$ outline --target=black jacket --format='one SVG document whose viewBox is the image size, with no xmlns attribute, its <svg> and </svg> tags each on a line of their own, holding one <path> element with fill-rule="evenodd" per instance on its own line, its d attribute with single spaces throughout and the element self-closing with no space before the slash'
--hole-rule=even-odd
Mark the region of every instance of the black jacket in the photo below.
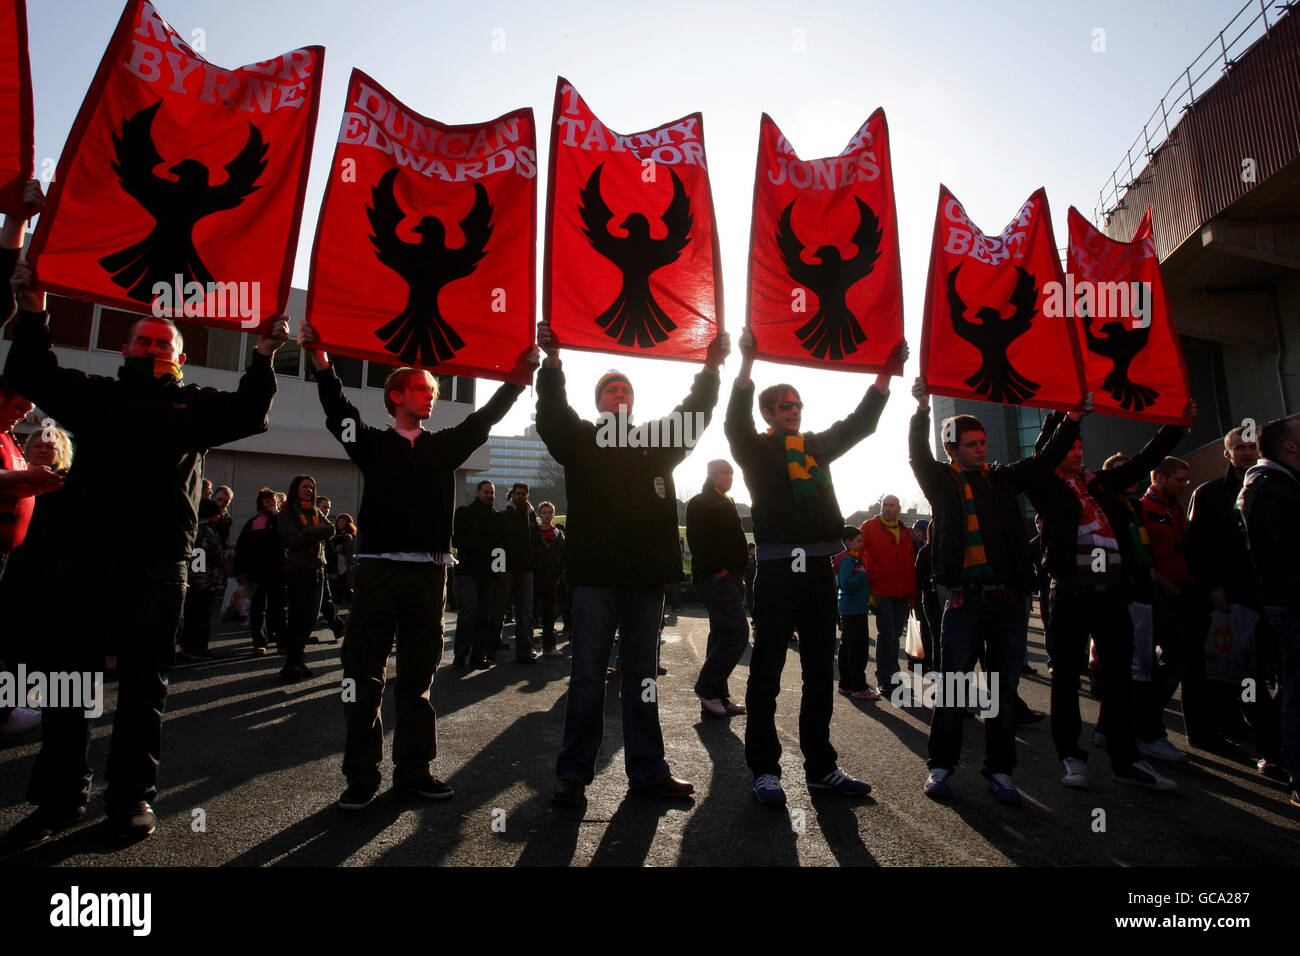
<svg viewBox="0 0 1300 956">
<path fill-rule="evenodd" d="M 1136 561 L 1129 529 L 1133 516 L 1120 500 L 1127 488 L 1142 480 L 1167 457 L 1188 432 L 1180 426 L 1164 425 L 1137 455 L 1115 468 L 1098 472 L 1088 472 L 1087 489 L 1104 512 L 1114 531 L 1121 557 L 1121 568 L 1131 569 Z M 1053 470 L 1026 485 L 1026 496 L 1043 520 L 1043 568 L 1050 577 L 1063 582 L 1073 582 L 1077 576 L 1077 548 L 1079 520 L 1082 509 L 1078 498 L 1063 479 Z M 1036 448 L 1044 449 L 1061 421 L 1067 420 L 1064 415 L 1052 415 L 1045 421 Z M 1066 454 L 1074 444 L 1072 440 L 1066 447 Z"/>
<path fill-rule="evenodd" d="M 1258 606 L 1258 588 L 1253 572 L 1247 540 L 1236 510 L 1236 503 L 1242 487 L 1242 477 L 1229 465 L 1224 476 L 1202 484 L 1193 494 L 1188 509 L 1188 524 L 1185 552 L 1189 568 L 1199 588 L 1206 592 L 1224 587 L 1229 602 Z"/>
<path fill-rule="evenodd" d="M 667 585 L 682 580 L 682 566 L 673 471 L 691 450 L 678 441 L 677 447 L 628 447 L 601 445 L 596 424 L 582 420 L 567 402 L 564 373 L 560 369 L 543 367 L 537 375 L 537 430 L 552 457 L 564 467 L 569 506 L 565 531 L 570 532 L 565 559 L 568 586 L 643 588 Z M 717 400 L 719 381 L 718 373 L 705 370 L 696 375 L 690 394 L 672 413 L 678 418 L 700 412 L 707 424 Z M 660 435 L 679 430 L 666 418 L 658 424 Z"/>
<path fill-rule="evenodd" d="M 560 578 L 567 541 L 563 527 L 553 525 L 554 538 L 549 542 L 543 537 L 539 527 L 534 560 L 535 575 L 541 580 L 555 582 Z"/>
<path fill-rule="evenodd" d="M 1260 598 L 1265 606 L 1300 608 L 1300 474 L 1280 463 L 1262 459 L 1247 472 L 1237 506 L 1244 522 L 1252 564 L 1259 586 Z"/>
<path fill-rule="evenodd" d="M 706 482 L 702 493 L 693 497 L 687 505 L 686 522 L 686 537 L 692 553 L 692 578 L 696 580 L 712 578 L 724 570 L 743 577 L 748 557 L 748 546 L 741 521 L 734 503 L 710 483 Z"/>
<path fill-rule="evenodd" d="M 364 475 L 363 492 L 357 523 L 360 529 L 359 554 L 402 552 L 450 553 L 453 516 L 457 494 L 456 469 L 487 439 L 490 427 L 502 419 L 524 387 L 503 383 L 484 407 L 468 415 L 460 424 L 437 432 L 419 434 L 414 444 L 391 428 L 378 428 L 363 423 L 359 412 L 345 394 L 333 367 L 317 374 L 319 396 L 326 415 L 326 425 Z M 355 428 L 349 430 L 351 441 L 344 441 L 345 422 L 350 420 Z"/>
<path fill-rule="evenodd" d="M 506 539 L 502 513 L 476 498 L 468 504 L 457 508 L 454 515 L 454 531 L 453 540 L 457 553 L 457 573 L 475 577 L 485 577 L 492 573 L 494 553 L 497 549 L 505 549 Z"/>
<path fill-rule="evenodd" d="M 501 520 L 504 533 L 507 558 L 506 570 L 510 573 L 523 573 L 532 572 L 535 568 L 535 551 L 539 540 L 538 521 L 535 511 L 530 503 L 523 509 L 518 509 L 512 501 L 501 513 Z"/>
<path fill-rule="evenodd" d="M 253 525 L 259 515 L 254 515 L 244 525 L 236 541 L 233 574 L 243 576 L 256 583 L 270 585 L 283 582 L 285 555 L 281 541 L 277 519 L 272 516 L 265 516 L 267 520 L 263 528 L 254 531 Z"/>
<path fill-rule="evenodd" d="M 909 432 L 909 461 L 920 488 L 930 502 L 933 513 L 932 562 L 935 582 L 949 586 L 960 586 L 965 540 L 965 504 L 960 481 L 950 466 L 935 459 L 929 447 L 930 416 L 928 407 L 916 412 L 911 418 Z M 1066 455 L 1078 436 L 1078 423 L 1067 417 L 1043 449 L 1030 456 L 1006 465 L 990 464 L 987 480 L 997 511 L 990 517 L 1005 529 L 1013 563 L 1015 580 L 1001 581 L 1003 585 L 1020 588 L 1027 593 L 1035 588 L 1035 570 L 1023 513 L 1016 497 L 1031 485 L 1054 477 L 1054 469 Z"/>
<path fill-rule="evenodd" d="M 184 561 L 191 552 L 197 527 L 204 452 L 213 447 L 265 431 L 268 412 L 277 388 L 270 358 L 256 352 L 235 393 L 178 383 L 171 376 L 156 380 L 123 365 L 116 379 L 59 367 L 45 314 L 19 310 L 13 342 L 5 364 L 5 374 L 14 388 L 66 428 L 76 440 L 76 454 L 64 487 L 71 506 L 90 526 L 108 502 L 135 502 L 148 495 L 150 517 L 119 538 L 117 559 L 133 562 Z"/>
<path fill-rule="evenodd" d="M 874 431 L 889 395 L 870 387 L 854 411 L 824 431 L 804 433 L 804 451 L 827 473 L 828 485 L 814 500 L 801 504 L 796 501 L 788 474 L 783 436 L 757 433 L 753 419 L 754 387 L 752 383 L 747 390 L 734 386 L 726 415 L 725 430 L 733 456 L 742 469 L 752 500 L 753 531 L 758 545 L 788 542 L 794 544 L 838 540 L 845 523 L 830 478 L 830 464 Z"/>
</svg>

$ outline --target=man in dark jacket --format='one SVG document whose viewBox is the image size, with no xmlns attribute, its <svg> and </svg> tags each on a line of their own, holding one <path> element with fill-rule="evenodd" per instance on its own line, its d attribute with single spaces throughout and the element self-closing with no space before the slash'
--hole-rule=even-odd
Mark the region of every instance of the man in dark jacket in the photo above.
<svg viewBox="0 0 1300 956">
<path fill-rule="evenodd" d="M 572 668 L 562 747 L 557 760 L 554 802 L 571 805 L 583 803 L 585 786 L 592 782 L 602 738 L 606 669 L 616 630 L 620 634 L 623 727 L 626 770 L 632 787 L 669 798 L 689 798 L 694 786 L 672 776 L 665 758 L 657 704 L 657 653 L 665 587 L 682 577 L 673 470 L 685 458 L 709 418 L 718 396 L 718 369 L 728 349 L 725 335 L 715 338 L 688 397 L 667 417 L 626 431 L 635 395 L 626 376 L 612 371 L 599 379 L 594 393 L 602 427 L 580 419 L 567 400 L 559 346 L 546 322 L 538 325 L 538 344 L 549 353 L 537 378 L 537 430 L 552 457 L 564 467 L 568 497 L 566 570 L 573 597 Z"/>
<path fill-rule="evenodd" d="M 1283 755 L 1290 773 L 1291 805 L 1300 806 L 1300 622 L 1300 492 L 1300 415 L 1269 422 L 1259 432 L 1260 461 L 1247 471 L 1237 505 L 1245 528 L 1261 601 L 1281 656 L 1281 734 Z"/>
<path fill-rule="evenodd" d="M 1078 437 L 1078 420 L 1091 409 L 1091 396 L 1056 429 L 1050 442 L 1033 455 L 1007 465 L 986 465 L 987 441 L 984 426 L 973 416 L 959 415 L 945 423 L 942 431 L 948 463 L 936 461 L 930 449 L 929 392 L 919 377 L 911 391 L 919 403 L 909 428 L 909 457 L 914 476 L 933 508 L 932 562 L 934 581 L 948 590 L 939 639 L 940 670 L 944 688 L 973 685 L 974 667 L 983 645 L 988 679 L 997 692 L 996 710 L 985 713 L 985 774 L 990 792 L 1001 802 L 1016 805 L 1023 801 L 1010 776 L 1015 766 L 1016 699 L 1019 675 L 1025 659 L 1027 631 L 1027 597 L 1035 585 L 1034 566 L 1018 495 L 1034 483 L 1047 480 Z M 938 799 L 949 796 L 948 780 L 960 756 L 962 700 L 936 698 L 929 743 L 929 775 L 923 788 L 926 795 Z"/>
<path fill-rule="evenodd" d="M 1202 607 L 1228 613 L 1233 605 L 1243 605 L 1260 614 L 1263 610 L 1245 536 L 1235 508 L 1247 471 L 1259 461 L 1258 444 L 1244 426 L 1236 426 L 1225 435 L 1223 453 L 1228 465 L 1224 475 L 1198 486 L 1189 503 L 1186 557 L 1199 594 L 1203 597 Z M 1256 627 L 1256 700 L 1240 704 L 1254 731 L 1257 767 L 1264 773 L 1277 773 L 1282 767 L 1278 703 L 1267 687 L 1276 680 L 1279 663 L 1275 637 L 1265 621 Z M 1230 724 L 1237 711 L 1239 689 L 1226 684 L 1211 687 L 1220 714 Z"/>
<path fill-rule="evenodd" d="M 758 566 L 755 589 L 754 644 L 747 687 L 746 761 L 754 777 L 754 793 L 761 802 L 782 806 L 786 798 L 780 783 L 781 748 L 775 726 L 776 703 L 790 635 L 798 630 L 803 689 L 800 711 L 800 742 L 808 785 L 858 797 L 870 792 L 870 785 L 841 771 L 829 736 L 834 694 L 834 660 L 838 596 L 832 557 L 843 549 L 840 538 L 844 523 L 828 465 L 874 431 L 888 397 L 889 375 L 881 373 L 851 414 L 820 433 L 800 432 L 803 403 L 792 386 L 775 384 L 759 394 L 759 411 L 769 427 L 765 435 L 758 434 L 753 423 L 754 386 L 749 376 L 758 347 L 748 326 L 740 339 L 742 361 L 727 410 L 725 429 L 733 455 L 751 493 Z M 901 366 L 908 353 L 903 342 L 890 358 Z"/>
<path fill-rule="evenodd" d="M 113 561 L 75 568 L 60 585 L 68 613 L 49 639 L 58 647 L 52 670 L 100 671 L 105 653 L 116 653 L 118 666 L 117 710 L 108 760 L 106 802 L 112 824 L 122 837 L 137 838 L 151 834 L 167 683 L 185 591 L 186 564 L 197 530 L 203 456 L 209 448 L 262 432 L 276 388 L 270 357 L 287 338 L 287 316 L 275 316 L 263 324 L 252 361 L 233 394 L 181 383 L 184 354 L 180 331 L 167 319 L 141 318 L 130 329 L 117 379 L 58 367 L 42 293 L 34 291 L 32 269 L 19 263 L 12 282 L 21 304 L 4 373 L 13 386 L 66 428 L 76 439 L 77 452 L 65 485 L 71 508 L 90 525 L 106 501 L 130 501 L 148 488 L 152 517 L 121 538 Z M 16 827 L 11 839 L 26 846 L 40 842 L 82 816 L 90 793 L 89 720 L 76 708 L 46 708 L 41 752 L 34 765 L 27 797 L 40 808 Z M 112 605 L 119 613 L 105 618 L 102 608 Z"/>
<path fill-rule="evenodd" d="M 1027 495 L 1042 519 L 1043 565 L 1050 577 L 1048 640 L 1052 648 L 1052 732 L 1058 755 L 1065 767 L 1064 785 L 1080 789 L 1088 789 L 1087 753 L 1078 746 L 1081 729 L 1077 684 L 1091 635 L 1102 667 L 1103 727 L 1115 782 L 1164 791 L 1177 789 L 1176 783 L 1158 774 L 1141 756 L 1181 762 L 1187 757 L 1170 744 L 1162 732 L 1152 739 L 1135 740 L 1132 679 L 1133 629 L 1128 604 L 1134 597 L 1126 585 L 1124 569 L 1134 561 L 1122 500 L 1125 490 L 1162 461 L 1186 434 L 1185 428 L 1166 424 L 1134 458 L 1097 474 L 1083 467 L 1083 442 L 1077 438 L 1053 473 L 1027 485 Z M 1045 422 L 1038 447 L 1047 445 L 1047 436 L 1059 427 L 1059 413 Z M 1187 415 L 1195 416 L 1195 402 L 1188 401 Z"/>
<path fill-rule="evenodd" d="M 495 488 L 491 481 L 483 480 L 477 484 L 474 499 L 455 510 L 452 540 L 457 552 L 456 584 L 458 608 L 452 665 L 457 669 L 485 669 L 491 666 L 499 635 L 498 613 L 500 582 L 506 557 L 504 528 L 501 513 L 494 508 Z"/>
<path fill-rule="evenodd" d="M 501 613 L 512 608 L 515 625 L 515 659 L 517 663 L 537 663 L 531 641 L 533 625 L 535 552 L 539 537 L 536 513 L 529 501 L 529 486 L 521 481 L 512 485 L 507 506 L 501 515 L 506 551 L 506 571 L 501 583 L 502 590 Z"/>
<path fill-rule="evenodd" d="M 278 530 L 277 518 L 279 503 L 275 492 L 264 486 L 256 495 L 257 512 L 243 527 L 235 545 L 234 573 L 241 584 L 248 582 L 255 588 L 250 600 L 248 620 L 256 657 L 267 653 L 268 636 L 286 654 L 288 646 L 284 575 L 285 556 Z"/>
<path fill-rule="evenodd" d="M 393 738 L 394 788 L 427 800 L 452 798 L 453 790 L 430 772 L 436 753 L 435 713 L 430 698 L 432 679 L 443 649 L 443 611 L 447 566 L 451 564 L 452 522 L 457 488 L 456 469 L 486 440 L 491 426 L 502 419 L 524 387 L 504 382 L 484 407 L 472 412 L 458 425 L 432 433 L 422 428 L 438 396 L 438 380 L 426 371 L 404 367 L 393 372 L 385 383 L 384 402 L 394 424 L 386 430 L 364 424 L 356 407 L 348 399 L 313 326 L 304 321 L 298 341 L 314 365 L 327 427 L 363 474 L 355 602 L 341 653 L 344 673 L 346 734 L 343 769 L 348 785 L 338 804 L 342 810 L 362 810 L 371 803 L 381 781 L 383 734 L 380 712 L 388 656 L 397 641 L 396 731 Z M 537 361 L 535 347 L 520 354 L 510 378 L 526 380 Z"/>
<path fill-rule="evenodd" d="M 728 680 L 748 644 L 749 630 L 744 608 L 743 575 L 747 559 L 747 542 L 735 504 L 728 495 L 734 480 L 734 470 L 729 462 L 720 459 L 709 462 L 703 490 L 688 502 L 686 516 L 686 535 L 692 554 L 692 577 L 695 589 L 708 611 L 710 628 L 706 649 L 706 658 L 694 688 L 702 703 L 702 711 L 705 716 L 726 717 L 745 713 L 744 706 L 730 701 Z"/>
</svg>

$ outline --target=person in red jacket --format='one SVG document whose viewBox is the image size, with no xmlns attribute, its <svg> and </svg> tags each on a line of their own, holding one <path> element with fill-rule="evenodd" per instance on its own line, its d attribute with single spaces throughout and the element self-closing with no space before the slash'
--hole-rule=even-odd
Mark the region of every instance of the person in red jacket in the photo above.
<svg viewBox="0 0 1300 956">
<path fill-rule="evenodd" d="M 917 599 L 915 567 L 915 546 L 910 530 L 899 518 L 901 506 L 897 496 L 887 495 L 882 498 L 880 515 L 861 523 L 863 557 L 876 609 L 877 638 L 876 649 L 876 680 L 882 694 L 893 684 L 894 676 L 899 670 L 898 659 L 900 638 L 906 628 L 909 614 Z"/>
</svg>

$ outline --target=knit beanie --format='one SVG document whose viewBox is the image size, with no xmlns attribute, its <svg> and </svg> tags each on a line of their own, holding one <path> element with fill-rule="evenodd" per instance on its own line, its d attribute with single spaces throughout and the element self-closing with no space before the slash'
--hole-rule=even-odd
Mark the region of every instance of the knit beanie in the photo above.
<svg viewBox="0 0 1300 956">
<path fill-rule="evenodd" d="M 611 382 L 620 381 L 624 383 L 628 386 L 629 391 L 634 391 L 630 381 L 624 374 L 616 370 L 608 370 L 598 381 L 595 388 L 595 401 L 598 406 L 601 394 L 606 386 Z"/>
</svg>

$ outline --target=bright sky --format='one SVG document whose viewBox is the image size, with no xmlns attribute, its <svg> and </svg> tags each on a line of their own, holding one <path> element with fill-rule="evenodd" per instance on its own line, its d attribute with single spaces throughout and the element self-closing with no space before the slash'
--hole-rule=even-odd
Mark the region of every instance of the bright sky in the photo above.
<svg viewBox="0 0 1300 956">
<path fill-rule="evenodd" d="M 768 111 L 804 160 L 837 154 L 874 108 L 883 105 L 889 122 L 904 281 L 905 329 L 914 352 L 876 432 L 832 468 L 844 512 L 867 507 L 884 493 L 920 498 L 906 461 L 906 422 L 915 407 L 908 390 L 917 372 L 925 282 L 939 181 L 946 182 L 984 232 L 998 234 L 1036 187 L 1047 187 L 1058 247 L 1066 243 L 1066 210 L 1073 203 L 1090 219 L 1099 190 L 1171 83 L 1241 8 L 1240 0 L 1168 0 L 1074 4 L 1030 2 L 758 2 L 751 0 L 600 4 L 423 0 L 155 0 L 160 13 L 187 39 L 200 29 L 208 60 L 232 68 L 314 43 L 326 46 L 324 87 L 294 284 L 305 288 L 312 239 L 352 66 L 368 72 L 417 112 L 451 123 L 481 122 L 522 106 L 533 106 L 539 127 L 542 203 L 555 76 L 566 75 L 607 127 L 624 133 L 647 129 L 696 110 L 702 111 L 723 265 L 727 325 L 736 336 L 744 321 L 747 253 L 759 116 Z M 115 0 L 32 0 L 28 14 L 36 109 L 36 165 L 56 160 L 122 8 Z M 579 414 L 594 418 L 590 392 L 599 374 L 616 365 L 637 385 L 636 420 L 665 415 L 686 393 L 696 368 L 679 363 L 571 352 L 564 357 L 570 397 Z M 796 385 L 805 401 L 804 428 L 817 431 L 851 411 L 872 379 L 867 375 L 760 365 L 753 375 L 759 386 L 783 379 Z M 675 475 L 679 498 L 695 494 L 710 458 L 730 457 L 720 423 L 739 356 L 725 366 L 717 419 Z M 536 397 L 527 391 L 497 432 L 516 435 L 527 425 Z M 738 474 L 734 498 L 750 500 Z"/>
</svg>

